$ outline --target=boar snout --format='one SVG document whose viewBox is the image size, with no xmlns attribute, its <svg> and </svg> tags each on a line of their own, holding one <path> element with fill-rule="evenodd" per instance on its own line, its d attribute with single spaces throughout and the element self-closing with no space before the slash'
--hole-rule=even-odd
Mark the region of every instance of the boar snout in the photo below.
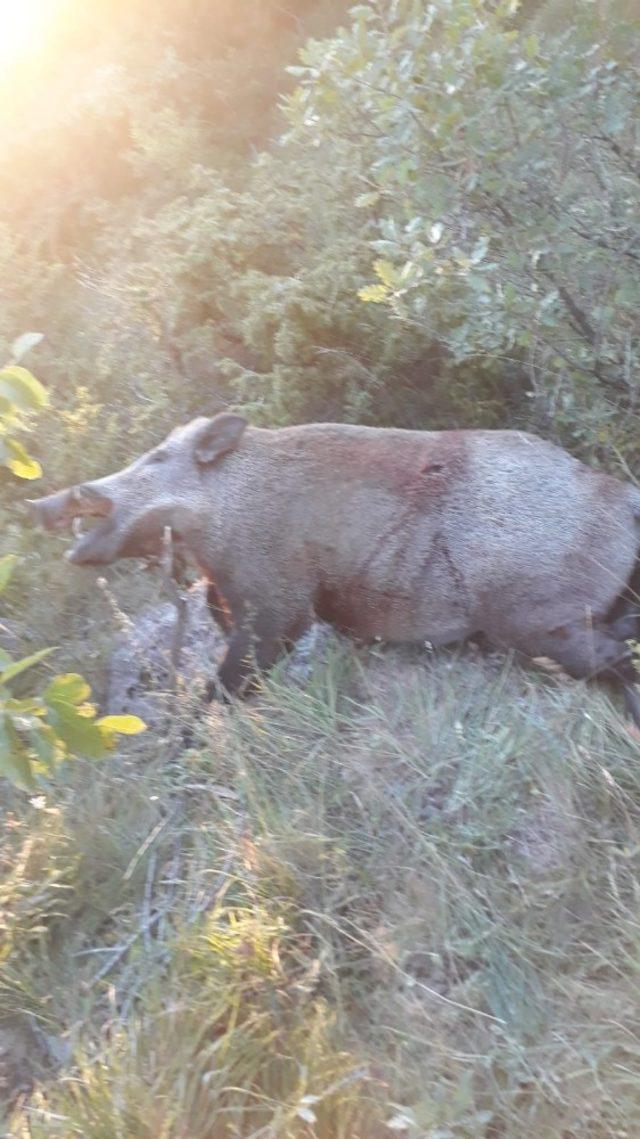
<svg viewBox="0 0 640 1139">
<path fill-rule="evenodd" d="M 27 505 L 35 521 L 47 530 L 53 530 L 71 526 L 74 519 L 84 516 L 106 516 L 112 509 L 112 504 L 108 497 L 87 484 L 79 487 L 68 488 L 57 493 L 34 500 L 27 500 Z"/>
<path fill-rule="evenodd" d="M 47 530 L 53 530 L 70 524 L 74 516 L 75 500 L 75 488 L 71 488 L 34 500 L 27 500 L 27 504 L 35 521 Z"/>
</svg>

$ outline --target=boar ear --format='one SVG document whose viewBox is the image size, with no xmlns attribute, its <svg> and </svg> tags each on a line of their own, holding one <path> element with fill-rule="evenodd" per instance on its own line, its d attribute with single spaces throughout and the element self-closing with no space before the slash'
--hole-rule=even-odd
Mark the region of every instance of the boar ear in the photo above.
<svg viewBox="0 0 640 1139">
<path fill-rule="evenodd" d="M 197 462 L 203 464 L 211 464 L 216 462 L 222 455 L 236 447 L 242 435 L 248 424 L 246 419 L 239 415 L 231 413 L 222 413 L 206 421 L 196 435 L 194 442 L 194 453 Z"/>
</svg>

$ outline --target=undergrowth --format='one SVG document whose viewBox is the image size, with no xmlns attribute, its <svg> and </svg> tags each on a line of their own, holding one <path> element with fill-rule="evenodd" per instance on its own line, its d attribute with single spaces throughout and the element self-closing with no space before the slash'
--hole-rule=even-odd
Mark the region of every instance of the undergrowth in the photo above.
<svg viewBox="0 0 640 1139">
<path fill-rule="evenodd" d="M 17 793 L 6 803 L 1 850 L 0 1102 L 7 1101 L 6 1134 L 24 1139 L 290 1139 L 375 1139 L 396 1134 L 413 1139 L 632 1139 L 640 1113 L 639 924 L 640 778 L 638 743 L 602 691 L 466 652 L 433 656 L 336 648 L 302 688 L 276 674 L 252 701 L 234 709 L 216 708 L 194 728 L 193 746 L 182 752 L 156 733 L 116 760 L 67 767 L 47 793 L 30 800 Z"/>
</svg>

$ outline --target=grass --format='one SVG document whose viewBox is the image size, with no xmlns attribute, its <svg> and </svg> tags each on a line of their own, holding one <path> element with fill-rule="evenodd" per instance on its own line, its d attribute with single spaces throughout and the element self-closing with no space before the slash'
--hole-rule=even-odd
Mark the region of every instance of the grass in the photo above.
<svg viewBox="0 0 640 1139">
<path fill-rule="evenodd" d="M 193 748 L 178 755 L 171 742 L 149 737 L 133 752 L 99 765 L 76 763 L 45 796 L 31 802 L 16 793 L 6 805 L 0 888 L 0 1100 L 7 1100 L 6 1134 L 24 1139 L 233 1139 L 375 1139 L 397 1135 L 413 1139 L 632 1139 L 640 1113 L 640 762 L 640 747 L 602 691 L 468 652 L 428 657 L 388 650 L 363 653 L 337 647 L 302 689 L 275 675 L 252 702 L 235 709 L 216 708 L 197 728 Z"/>
</svg>

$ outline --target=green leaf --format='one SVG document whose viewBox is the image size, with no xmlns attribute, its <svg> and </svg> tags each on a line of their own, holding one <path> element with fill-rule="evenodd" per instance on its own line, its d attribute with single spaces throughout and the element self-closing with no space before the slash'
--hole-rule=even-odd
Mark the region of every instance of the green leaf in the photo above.
<svg viewBox="0 0 640 1139">
<path fill-rule="evenodd" d="M 30 456 L 22 444 L 14 439 L 9 438 L 4 440 L 6 446 L 14 458 L 5 459 L 5 465 L 17 476 L 26 480 L 34 480 L 42 477 L 42 469 L 39 463 Z"/>
<path fill-rule="evenodd" d="M 134 715 L 112 715 L 100 718 L 97 722 L 97 726 L 101 729 L 111 734 L 136 735 L 146 730 L 146 724 L 138 717 Z"/>
<path fill-rule="evenodd" d="M 17 555 L 9 554 L 0 558 L 0 593 L 5 589 L 17 565 L 20 560 Z"/>
<path fill-rule="evenodd" d="M 4 775 L 21 788 L 28 790 L 34 790 L 35 782 L 29 759 L 9 715 L 5 715 L 0 718 L 0 774 Z"/>
<path fill-rule="evenodd" d="M 37 346 L 44 338 L 44 334 L 37 332 L 25 332 L 14 341 L 11 347 L 11 353 L 13 360 L 17 363 L 33 348 Z"/>
<path fill-rule="evenodd" d="M 30 747 L 37 757 L 41 764 L 51 770 L 55 764 L 65 758 L 65 747 L 50 725 L 46 724 L 40 724 L 29 731 L 29 739 Z"/>
<path fill-rule="evenodd" d="M 44 659 L 53 651 L 51 648 L 46 648 L 37 652 L 10 665 L 0 673 L 0 686 L 5 684 Z"/>
<path fill-rule="evenodd" d="M 18 365 L 10 365 L 0 370 L 0 395 L 10 400 L 21 410 L 32 410 L 48 406 L 48 398 L 46 390 L 40 382 L 26 369 Z"/>
<path fill-rule="evenodd" d="M 38 697 L 29 697 L 21 699 L 16 699 L 15 697 L 3 695 L 4 709 L 9 712 L 15 717 L 26 718 L 40 717 L 44 715 L 46 711 L 46 707 Z"/>
<path fill-rule="evenodd" d="M 47 687 L 43 694 L 45 700 L 52 703 L 61 702 L 73 705 L 81 704 L 87 701 L 91 694 L 91 687 L 80 674 L 69 673 L 56 676 Z"/>
<path fill-rule="evenodd" d="M 61 701 L 49 704 L 48 721 L 56 733 L 73 754 L 86 756 L 90 758 L 102 758 L 108 750 L 108 741 L 106 741 L 92 716 L 84 714 L 72 704 Z"/>
</svg>

